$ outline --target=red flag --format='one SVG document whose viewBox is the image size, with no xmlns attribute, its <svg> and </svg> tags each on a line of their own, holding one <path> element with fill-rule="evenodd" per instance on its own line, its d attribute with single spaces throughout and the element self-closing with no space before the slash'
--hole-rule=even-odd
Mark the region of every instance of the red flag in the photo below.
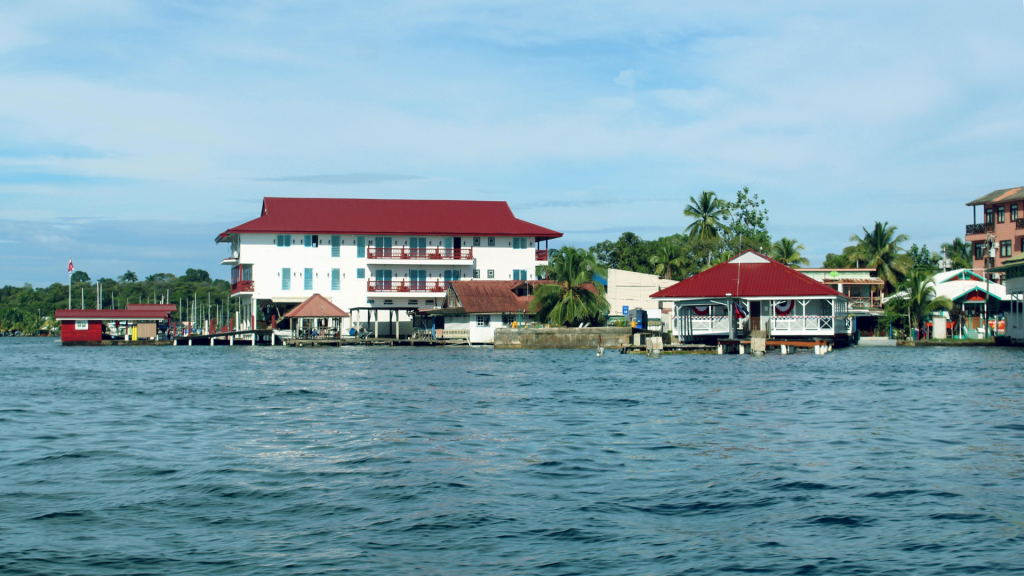
<svg viewBox="0 0 1024 576">
<path fill-rule="evenodd" d="M 71 258 L 69 258 L 69 262 L 68 271 L 70 273 L 74 271 L 73 262 Z"/>
</svg>

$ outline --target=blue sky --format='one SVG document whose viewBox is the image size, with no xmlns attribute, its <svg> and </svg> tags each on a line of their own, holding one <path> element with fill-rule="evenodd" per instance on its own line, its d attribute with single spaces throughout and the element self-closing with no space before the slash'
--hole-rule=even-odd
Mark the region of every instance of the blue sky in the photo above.
<svg viewBox="0 0 1024 576">
<path fill-rule="evenodd" d="M 931 249 L 963 233 L 972 213 L 963 203 L 992 190 L 1024 184 L 1021 157 L 1024 147 L 1024 7 L 1021 0 L 897 2 L 498 2 L 425 1 L 409 2 L 110 0 L 85 1 L 9 0 L 0 4 L 0 285 L 65 281 L 68 256 L 95 278 L 134 270 L 142 275 L 199 266 L 226 278 L 213 237 L 225 227 L 257 217 L 263 195 L 507 200 L 519 217 L 565 232 L 564 242 L 586 247 L 629 229 L 649 239 L 683 230 L 687 199 L 705 189 L 729 196 L 745 185 L 768 201 L 772 236 L 797 237 L 814 264 L 875 220 L 887 220 Z"/>
</svg>

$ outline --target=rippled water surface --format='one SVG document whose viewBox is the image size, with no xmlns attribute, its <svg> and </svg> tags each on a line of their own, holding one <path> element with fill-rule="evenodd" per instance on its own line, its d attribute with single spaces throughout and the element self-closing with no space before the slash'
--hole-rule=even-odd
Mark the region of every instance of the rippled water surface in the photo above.
<svg viewBox="0 0 1024 576">
<path fill-rule="evenodd" d="M 23 574 L 645 574 L 759 572 L 774 574 L 1008 574 L 1024 570 L 1024 349 L 842 349 L 826 356 L 675 356 L 658 359 L 581 351 L 497 351 L 490 349 L 300 349 L 234 347 L 62 348 L 51 340 L 0 338 L 0 574 Z"/>
</svg>

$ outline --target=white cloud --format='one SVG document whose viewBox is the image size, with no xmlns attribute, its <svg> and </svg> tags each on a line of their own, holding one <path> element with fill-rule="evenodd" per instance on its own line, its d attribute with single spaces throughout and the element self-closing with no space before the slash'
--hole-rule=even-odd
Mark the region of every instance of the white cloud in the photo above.
<svg viewBox="0 0 1024 576">
<path fill-rule="evenodd" d="M 637 75 L 636 71 L 630 69 L 620 71 L 618 75 L 614 80 L 615 84 L 631 89 L 635 87 Z"/>
</svg>

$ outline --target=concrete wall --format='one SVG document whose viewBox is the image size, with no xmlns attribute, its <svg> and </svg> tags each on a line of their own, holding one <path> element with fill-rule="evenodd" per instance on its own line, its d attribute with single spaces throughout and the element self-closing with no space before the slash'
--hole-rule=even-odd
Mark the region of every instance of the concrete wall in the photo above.
<svg viewBox="0 0 1024 576">
<path fill-rule="evenodd" d="M 611 315 L 622 315 L 622 306 L 629 306 L 629 310 L 642 309 L 648 310 L 661 308 L 659 304 L 649 298 L 651 294 L 675 284 L 679 280 L 666 280 L 654 275 L 614 269 L 609 269 L 607 299 L 609 303 Z"/>
<path fill-rule="evenodd" d="M 494 330 L 494 345 L 496 349 L 596 349 L 600 345 L 606 348 L 618 348 L 629 344 L 632 328 L 606 327 L 604 328 L 498 328 Z"/>
</svg>

